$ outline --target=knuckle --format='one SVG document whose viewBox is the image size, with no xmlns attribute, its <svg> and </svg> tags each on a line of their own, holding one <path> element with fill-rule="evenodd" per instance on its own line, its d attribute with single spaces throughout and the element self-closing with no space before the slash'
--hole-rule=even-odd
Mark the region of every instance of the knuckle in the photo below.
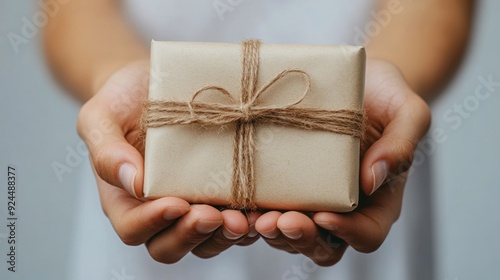
<svg viewBox="0 0 500 280">
<path fill-rule="evenodd" d="M 134 231 L 131 226 L 130 220 L 125 218 L 124 214 L 117 216 L 115 212 L 115 216 L 110 218 L 117 234 L 123 243 L 130 246 L 136 246 L 142 244 L 145 240 L 141 239 L 137 231 Z"/>
<path fill-rule="evenodd" d="M 363 253 L 372 253 L 380 248 L 384 241 L 388 233 L 391 226 L 385 222 L 381 222 L 384 218 L 371 218 L 371 226 L 368 228 L 362 226 L 363 221 L 357 221 L 357 227 L 356 232 L 364 232 L 364 234 L 358 236 L 354 239 L 347 242 L 357 251 Z M 386 216 L 385 211 L 382 207 L 378 209 L 372 209 L 379 212 L 376 216 L 382 217 Z"/>
<path fill-rule="evenodd" d="M 383 243 L 383 242 L 385 238 L 382 236 L 376 235 L 378 236 L 372 237 L 372 239 L 363 246 L 356 249 L 358 251 L 362 253 L 372 253 L 379 249 Z"/>
<path fill-rule="evenodd" d="M 414 151 L 415 145 L 412 140 L 406 139 L 401 139 L 398 144 L 398 149 L 396 152 L 400 155 L 398 160 L 399 162 L 397 167 L 396 168 L 396 175 L 403 173 L 409 170 L 413 162 L 414 156 Z"/>
<path fill-rule="evenodd" d="M 104 146 L 97 147 L 93 150 L 92 155 L 92 161 L 96 171 L 100 178 L 109 183 L 114 185 L 113 178 L 117 177 L 118 171 L 118 167 L 113 165 L 113 161 L 110 157 L 110 153 L 111 147 L 108 147 L 108 145 L 102 145 Z"/>
<path fill-rule="evenodd" d="M 176 257 L 175 257 L 166 253 L 162 250 L 159 249 L 154 246 L 149 245 L 151 244 L 146 244 L 146 245 L 148 252 L 152 259 L 160 263 L 169 264 L 173 264 L 179 261 L 181 259 Z"/>
<path fill-rule="evenodd" d="M 92 156 L 94 164 L 98 172 L 100 170 L 102 166 L 106 166 L 107 157 L 105 148 L 101 147 L 94 149 L 93 156 Z"/>
<path fill-rule="evenodd" d="M 129 236 L 122 236 L 120 237 L 123 243 L 129 246 L 137 246 L 141 244 L 141 242 L 139 242 L 133 238 Z"/>
<path fill-rule="evenodd" d="M 366 247 L 362 247 L 358 249 L 359 252 L 368 254 L 371 253 L 372 253 L 379 249 L 379 248 L 381 244 L 380 245 L 372 244 L 368 245 Z"/>
<path fill-rule="evenodd" d="M 95 148 L 92 154 L 92 159 L 95 169 L 97 173 L 101 178 L 105 180 L 108 176 L 107 168 L 108 166 L 108 162 L 107 158 L 106 151 L 105 149 L 101 147 L 102 148 Z"/>
<path fill-rule="evenodd" d="M 138 239 L 134 234 L 129 231 L 125 230 L 117 230 L 117 233 L 119 237 L 123 243 L 129 246 L 136 246 L 142 244 L 141 240 Z"/>
<path fill-rule="evenodd" d="M 402 156 L 401 161 L 402 162 L 406 162 L 411 164 L 413 161 L 413 152 L 415 148 L 415 144 L 412 140 L 403 138 L 403 139 L 400 140 L 399 147 L 399 151 Z"/>
</svg>

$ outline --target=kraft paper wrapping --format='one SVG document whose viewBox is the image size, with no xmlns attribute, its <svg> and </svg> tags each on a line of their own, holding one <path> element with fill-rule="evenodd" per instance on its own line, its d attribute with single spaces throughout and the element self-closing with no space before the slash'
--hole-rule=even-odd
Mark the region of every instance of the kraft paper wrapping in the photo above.
<svg viewBox="0 0 500 280">
<path fill-rule="evenodd" d="M 256 192 L 254 198 L 258 207 L 268 209 L 347 212 L 353 210 L 358 204 L 360 140 L 351 136 L 318 131 L 313 131 L 267 124 L 256 124 L 257 149 L 255 155 Z M 221 127 L 203 127 L 199 125 L 175 125 L 146 129 L 144 196 L 148 198 L 175 196 L 192 203 L 203 203 L 215 205 L 229 205 L 231 200 L 233 143 L 236 127 L 232 124 Z M 258 88 L 267 83 L 284 69 L 293 68 L 304 70 L 311 78 L 310 92 L 297 107 L 327 109 L 362 109 L 364 84 L 365 54 L 363 47 L 322 45 L 283 45 L 262 43 L 260 50 L 260 62 Z M 177 42 L 165 42 L 153 41 L 151 48 L 151 71 L 149 99 L 188 102 L 196 91 L 206 85 L 216 85 L 227 89 L 236 101 L 240 98 L 241 58 L 241 44 Z M 298 100 L 306 86 L 305 82 L 300 76 L 288 75 L 275 84 L 259 98 L 259 104 L 280 106 Z M 205 94 L 196 99 L 200 101 L 227 103 L 226 99 L 217 94 Z"/>
</svg>

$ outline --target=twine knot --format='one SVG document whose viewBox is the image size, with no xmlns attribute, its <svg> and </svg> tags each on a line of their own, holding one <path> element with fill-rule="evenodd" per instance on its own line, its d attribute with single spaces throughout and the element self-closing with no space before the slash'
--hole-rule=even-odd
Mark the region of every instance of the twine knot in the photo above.
<svg viewBox="0 0 500 280">
<path fill-rule="evenodd" d="M 252 119 L 252 117 L 250 109 L 250 104 L 243 104 L 240 106 L 241 114 L 242 112 L 242 116 L 241 120 L 246 123 L 249 123 Z"/>
</svg>

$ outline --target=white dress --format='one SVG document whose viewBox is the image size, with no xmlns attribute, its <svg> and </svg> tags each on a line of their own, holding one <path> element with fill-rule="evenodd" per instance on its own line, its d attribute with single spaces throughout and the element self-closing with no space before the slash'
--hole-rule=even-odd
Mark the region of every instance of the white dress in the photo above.
<svg viewBox="0 0 500 280">
<path fill-rule="evenodd" d="M 403 214 L 392 230 L 384 245 L 375 253 L 367 255 L 349 249 L 340 263 L 330 268 L 319 268 L 302 255 L 293 255 L 270 248 L 261 240 L 249 247 L 233 247 L 212 259 L 202 260 L 190 254 L 175 265 L 163 265 L 152 260 L 144 246 L 130 247 L 123 244 L 116 235 L 107 219 L 102 213 L 92 173 L 88 167 L 84 172 L 76 220 L 78 224 L 75 232 L 70 279 L 112 279 L 117 280 L 148 279 L 354 279 L 432 279 L 432 232 L 429 203 L 429 182 L 425 182 L 427 168 L 420 166 L 413 175 L 420 178 L 420 183 L 410 182 L 407 187 Z M 296 0 L 280 1 L 258 0 L 214 0 L 206 1 L 184 0 L 143 0 L 139 1 L 125 1 L 125 12 L 138 32 L 147 40 L 211 41 L 239 42 L 245 38 L 254 38 L 270 43 L 335 44 L 359 44 L 360 33 L 372 19 L 370 13 L 373 9 L 373 0 L 332 0 L 312 1 Z"/>
</svg>

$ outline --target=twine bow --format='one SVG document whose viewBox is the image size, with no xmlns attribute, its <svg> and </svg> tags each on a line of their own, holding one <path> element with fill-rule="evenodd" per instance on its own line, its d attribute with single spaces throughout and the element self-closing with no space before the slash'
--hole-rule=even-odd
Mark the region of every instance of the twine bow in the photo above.
<svg viewBox="0 0 500 280">
<path fill-rule="evenodd" d="M 256 209 L 256 205 L 253 199 L 255 191 L 254 155 L 256 143 L 255 138 L 255 123 L 266 123 L 309 130 L 316 130 L 348 135 L 361 138 L 363 131 L 363 122 L 364 118 L 362 110 L 329 110 L 310 108 L 299 108 L 293 107 L 302 102 L 309 92 L 311 82 L 310 77 L 305 71 L 297 69 L 286 69 L 277 75 L 260 89 L 256 90 L 258 79 L 260 42 L 255 40 L 243 41 L 243 53 L 241 87 L 241 98 L 239 102 L 235 101 L 230 93 L 224 88 L 212 85 L 205 86 L 196 91 L 189 102 L 165 101 L 149 101 L 145 104 L 142 122 L 143 129 L 160 127 L 168 125 L 187 125 L 191 124 L 220 126 L 235 123 L 236 129 L 234 141 L 233 154 L 232 199 L 231 207 L 243 209 Z M 273 85 L 284 77 L 293 73 L 301 74 L 304 78 L 306 83 L 306 88 L 300 98 L 294 102 L 283 106 L 262 106 L 257 104 L 259 97 Z M 232 104 L 223 104 L 199 102 L 195 100 L 201 95 L 210 91 L 218 92 L 229 98 Z"/>
</svg>

